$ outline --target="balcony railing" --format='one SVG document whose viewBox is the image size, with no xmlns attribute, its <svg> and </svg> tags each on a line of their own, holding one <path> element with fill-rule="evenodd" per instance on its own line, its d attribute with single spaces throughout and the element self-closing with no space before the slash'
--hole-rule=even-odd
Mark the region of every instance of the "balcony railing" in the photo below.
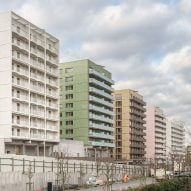
<svg viewBox="0 0 191 191">
<path fill-rule="evenodd" d="M 100 87 L 105 89 L 111 92 L 113 91 L 113 89 L 110 85 L 109 87 L 108 85 L 93 78 L 89 78 L 89 83 L 92 83 L 98 86 L 100 86 Z"/>
<path fill-rule="evenodd" d="M 96 89 L 98 88 L 91 87 L 90 86 L 89 91 L 99 95 L 108 99 L 113 100 L 113 96 L 110 94 L 109 94 L 102 90 Z"/>
<path fill-rule="evenodd" d="M 112 127 L 107 126 L 103 125 L 101 125 L 94 123 L 89 123 L 89 127 L 91 128 L 98 129 L 111 132 L 114 132 L 114 128 Z"/>
<path fill-rule="evenodd" d="M 29 72 L 27 72 L 29 71 L 24 69 L 18 68 L 15 66 L 12 67 L 13 72 L 14 72 L 20 75 L 23 75 L 28 77 Z"/>
<path fill-rule="evenodd" d="M 93 146 L 108 147 L 114 148 L 113 147 L 116 145 L 113 143 L 109 143 L 101 141 L 100 142 L 96 141 L 90 141 L 90 144 Z"/>
<path fill-rule="evenodd" d="M 93 102 L 99 103 L 105 106 L 107 106 L 111 108 L 113 108 L 113 103 L 106 101 L 103 99 L 98 98 L 94 96 L 90 96 L 89 99 L 91 101 L 95 101 Z"/>
<path fill-rule="evenodd" d="M 36 68 L 38 68 L 42 70 L 44 70 L 45 66 L 44 63 L 31 59 L 30 60 L 30 64 Z"/>
<path fill-rule="evenodd" d="M 91 114 L 90 112 L 89 117 L 91 119 L 96 120 L 104 122 L 113 124 L 114 120 L 110 118 L 108 118 L 103 115 L 99 115 Z"/>
<path fill-rule="evenodd" d="M 103 133 L 89 132 L 89 136 L 92 137 L 100 138 L 105 139 L 115 140 L 114 139 L 114 135 L 111 135 Z"/>
<path fill-rule="evenodd" d="M 89 110 L 93 110 L 99 112 L 109 115 L 113 115 L 114 114 L 113 111 L 108 110 L 103 107 L 99 107 L 91 104 L 89 106 Z"/>
<path fill-rule="evenodd" d="M 102 79 L 112 84 L 114 84 L 114 81 L 106 76 L 105 76 L 102 74 L 92 69 L 89 69 L 89 73 L 91 74 L 95 74 L 93 75 L 97 76 Z"/>
<path fill-rule="evenodd" d="M 20 34 L 19 35 L 28 39 L 29 37 L 29 33 L 28 32 L 23 30 L 22 28 L 18 30 L 18 28 L 16 26 L 12 25 L 12 31 L 16 33 L 16 34 Z"/>
</svg>

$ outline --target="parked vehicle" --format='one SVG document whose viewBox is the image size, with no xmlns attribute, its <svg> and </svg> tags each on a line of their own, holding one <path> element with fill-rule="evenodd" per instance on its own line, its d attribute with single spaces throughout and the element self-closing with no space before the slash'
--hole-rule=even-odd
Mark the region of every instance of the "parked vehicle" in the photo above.
<svg viewBox="0 0 191 191">
<path fill-rule="evenodd" d="M 93 176 L 91 177 L 89 177 L 88 181 L 85 183 L 88 185 L 96 186 L 99 185 L 103 185 L 104 183 L 104 181 L 100 179 L 96 178 L 98 177 Z"/>
</svg>

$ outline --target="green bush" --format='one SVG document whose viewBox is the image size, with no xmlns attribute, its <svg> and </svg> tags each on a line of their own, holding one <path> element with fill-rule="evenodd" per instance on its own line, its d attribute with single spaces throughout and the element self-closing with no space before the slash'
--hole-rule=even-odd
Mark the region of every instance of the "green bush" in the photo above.
<svg viewBox="0 0 191 191">
<path fill-rule="evenodd" d="M 131 189 L 127 190 L 130 191 L 180 191 L 186 187 L 188 183 L 188 179 L 186 178 L 178 178 L 174 179 L 165 181 L 155 184 L 147 185 L 141 188 Z"/>
</svg>

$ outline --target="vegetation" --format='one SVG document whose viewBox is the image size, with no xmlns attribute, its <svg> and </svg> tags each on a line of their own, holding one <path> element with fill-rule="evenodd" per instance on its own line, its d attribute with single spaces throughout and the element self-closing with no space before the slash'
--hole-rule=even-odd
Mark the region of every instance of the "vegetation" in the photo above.
<svg viewBox="0 0 191 191">
<path fill-rule="evenodd" d="M 168 180 L 155 184 L 148 185 L 140 188 L 130 189 L 126 190 L 129 191 L 189 191 L 190 189 L 189 182 L 190 184 L 190 179 L 188 178 L 174 178 L 176 179 Z"/>
</svg>

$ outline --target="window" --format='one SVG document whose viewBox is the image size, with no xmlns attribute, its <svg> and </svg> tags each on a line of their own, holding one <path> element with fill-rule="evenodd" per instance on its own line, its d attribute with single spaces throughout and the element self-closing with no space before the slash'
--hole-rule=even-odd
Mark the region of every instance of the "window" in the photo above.
<svg viewBox="0 0 191 191">
<path fill-rule="evenodd" d="M 67 112 L 65 113 L 66 117 L 72 117 L 73 116 L 73 112 Z"/>
<path fill-rule="evenodd" d="M 67 120 L 65 124 L 68 125 L 66 126 L 73 125 L 73 120 L 68 120 L 68 122 Z"/>
<path fill-rule="evenodd" d="M 73 76 L 67 76 L 69 77 L 65 77 L 65 81 L 68 82 L 72 82 L 73 80 Z"/>
<path fill-rule="evenodd" d="M 61 135 L 63 133 L 61 129 L 60 132 Z"/>
<path fill-rule="evenodd" d="M 68 90 L 73 90 L 73 85 L 68 85 L 70 86 L 65 86 L 65 90 L 67 91 Z"/>
<path fill-rule="evenodd" d="M 17 58 L 20 59 L 20 52 L 17 52 Z"/>
<path fill-rule="evenodd" d="M 73 99 L 73 94 L 66 94 L 65 97 L 67 99 Z"/>
<path fill-rule="evenodd" d="M 67 108 L 73 108 L 73 103 L 66 103 L 65 106 Z"/>
<path fill-rule="evenodd" d="M 62 126 L 62 121 L 60 121 L 60 126 Z"/>
<path fill-rule="evenodd" d="M 20 129 L 17 129 L 17 136 L 20 136 Z"/>
<path fill-rule="evenodd" d="M 66 134 L 73 134 L 73 129 L 67 129 L 66 132 Z"/>
<path fill-rule="evenodd" d="M 60 112 L 60 117 L 62 117 L 62 112 Z"/>
<path fill-rule="evenodd" d="M 65 73 L 69 73 L 73 71 L 73 68 L 65 68 Z"/>
</svg>

